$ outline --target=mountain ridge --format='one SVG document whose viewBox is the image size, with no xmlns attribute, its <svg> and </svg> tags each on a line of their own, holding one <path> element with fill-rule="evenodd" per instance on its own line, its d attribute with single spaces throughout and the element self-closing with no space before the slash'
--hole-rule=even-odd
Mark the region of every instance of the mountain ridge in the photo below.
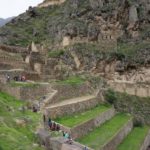
<svg viewBox="0 0 150 150">
<path fill-rule="evenodd" d="M 4 18 L 0 18 L 0 27 L 4 26 L 5 24 L 11 21 L 14 17 L 10 17 L 5 19 Z"/>
</svg>

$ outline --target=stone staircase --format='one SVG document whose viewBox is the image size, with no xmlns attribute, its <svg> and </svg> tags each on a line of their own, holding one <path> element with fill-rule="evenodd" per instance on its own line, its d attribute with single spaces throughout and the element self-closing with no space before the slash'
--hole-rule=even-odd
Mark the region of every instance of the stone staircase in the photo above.
<svg viewBox="0 0 150 150">
<path fill-rule="evenodd" d="M 44 112 L 46 104 L 49 102 L 49 99 L 50 101 L 57 92 L 57 90 L 51 89 L 49 93 L 46 95 L 45 96 L 46 98 L 43 102 L 42 100 L 41 107 L 41 111 Z"/>
</svg>

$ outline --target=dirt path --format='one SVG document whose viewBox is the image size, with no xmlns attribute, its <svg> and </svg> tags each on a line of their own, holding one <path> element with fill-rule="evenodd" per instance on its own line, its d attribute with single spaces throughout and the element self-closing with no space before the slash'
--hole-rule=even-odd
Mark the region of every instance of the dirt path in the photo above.
<svg viewBox="0 0 150 150">
<path fill-rule="evenodd" d="M 71 99 L 70 99 L 63 101 L 60 102 L 50 106 L 50 107 L 47 108 L 52 108 L 62 106 L 71 104 L 80 102 L 87 101 L 93 98 L 95 98 L 95 95 L 89 95 L 87 96 L 79 97 Z"/>
</svg>

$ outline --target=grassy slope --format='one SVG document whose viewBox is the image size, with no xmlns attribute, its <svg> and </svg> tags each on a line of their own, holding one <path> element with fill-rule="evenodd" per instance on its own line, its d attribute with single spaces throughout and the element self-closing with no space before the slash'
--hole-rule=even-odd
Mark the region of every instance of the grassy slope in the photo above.
<svg viewBox="0 0 150 150">
<path fill-rule="evenodd" d="M 12 87 L 34 87 L 32 88 L 39 86 L 39 84 L 35 83 L 21 82 L 19 82 L 11 81 L 10 84 Z"/>
<path fill-rule="evenodd" d="M 101 106 L 98 106 L 91 110 L 89 110 L 83 113 L 79 113 L 72 116 L 65 116 L 61 118 L 56 119 L 55 121 L 60 123 L 61 124 L 62 124 L 69 127 L 73 127 L 77 125 L 87 121 L 95 117 L 99 114 L 109 109 L 111 107 L 109 106 L 99 105 Z"/>
<path fill-rule="evenodd" d="M 100 148 L 102 146 L 110 140 L 113 135 L 117 133 L 117 132 L 131 117 L 128 115 L 123 114 L 119 114 L 115 116 L 115 117 L 108 121 L 106 123 L 101 126 L 97 128 L 96 128 L 87 135 L 83 137 L 78 140 L 80 143 L 84 143 L 83 144 L 88 146 L 96 150 Z"/>
<path fill-rule="evenodd" d="M 0 92 L 0 149 L 5 150 L 13 150 L 11 149 L 18 150 L 41 150 L 41 148 L 35 147 L 33 147 L 33 143 L 36 143 L 36 138 L 34 134 L 34 131 L 36 127 L 38 124 L 40 118 L 40 114 L 36 114 L 29 111 L 25 111 L 24 113 L 18 110 L 24 103 L 15 99 L 14 97 L 10 96 L 5 93 Z M 22 119 L 24 118 L 30 121 L 25 125 L 27 126 L 22 127 L 17 125 L 15 121 L 15 119 Z M 8 107 L 13 110 L 14 111 L 9 111 L 8 108 Z"/>
<path fill-rule="evenodd" d="M 143 139 L 144 141 L 145 137 L 148 133 L 149 128 L 147 127 L 138 127 L 134 128 L 132 132 L 128 135 L 121 145 L 120 144 L 117 150 L 126 150 L 127 147 L 128 149 L 129 150 L 139 150 L 141 145 L 142 142 L 143 144 Z"/>
<path fill-rule="evenodd" d="M 62 84 L 67 85 L 65 84 L 70 85 L 80 85 L 84 83 L 85 83 L 85 79 L 82 78 L 78 76 L 72 76 L 67 79 L 63 80 L 59 80 L 55 83 L 60 84 Z"/>
</svg>

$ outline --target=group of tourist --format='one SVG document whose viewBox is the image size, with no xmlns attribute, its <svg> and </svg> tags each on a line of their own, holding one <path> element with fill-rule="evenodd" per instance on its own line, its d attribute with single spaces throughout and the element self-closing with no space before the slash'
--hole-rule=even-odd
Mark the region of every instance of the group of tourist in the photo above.
<svg viewBox="0 0 150 150">
<path fill-rule="evenodd" d="M 48 126 L 51 131 L 59 131 L 60 129 L 59 123 L 58 125 L 57 123 L 53 121 L 49 118 L 48 121 Z"/>
<path fill-rule="evenodd" d="M 61 131 L 60 129 L 60 125 L 57 123 L 51 120 L 51 118 L 49 118 L 48 121 L 48 126 L 51 131 Z M 71 136 L 68 132 L 62 131 L 63 137 L 66 139 L 66 143 L 72 144 L 73 141 L 72 140 Z M 46 117 L 47 116 L 43 115 L 43 120 L 45 124 L 46 121 Z"/>
<path fill-rule="evenodd" d="M 13 77 L 14 82 L 15 81 L 19 81 L 24 82 L 26 81 L 26 79 L 25 75 L 20 75 L 22 76 L 17 75 Z M 9 74 L 6 74 L 6 81 L 9 82 L 10 82 L 11 78 Z"/>
</svg>

